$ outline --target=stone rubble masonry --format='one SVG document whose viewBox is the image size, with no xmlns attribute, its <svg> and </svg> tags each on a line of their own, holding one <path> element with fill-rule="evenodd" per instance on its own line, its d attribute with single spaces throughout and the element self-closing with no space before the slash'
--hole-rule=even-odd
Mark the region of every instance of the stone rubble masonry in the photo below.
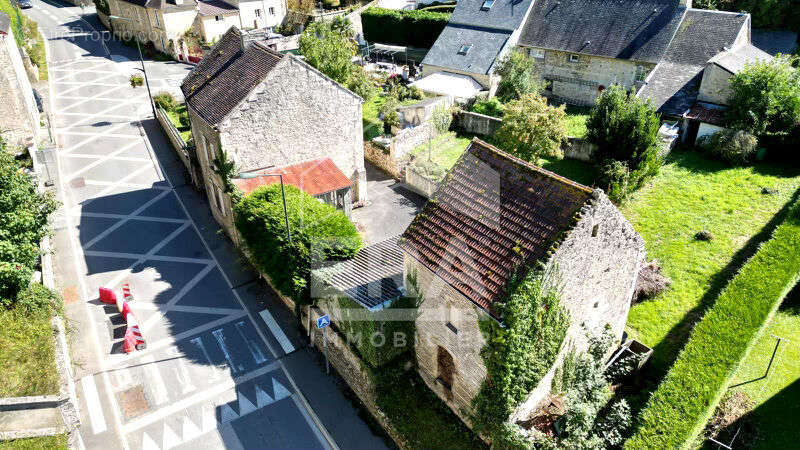
<svg viewBox="0 0 800 450">
<path fill-rule="evenodd" d="M 627 319 L 636 276 L 645 256 L 644 241 L 600 189 L 595 190 L 594 199 L 582 207 L 576 225 L 567 233 L 545 265 L 545 272 L 556 274 L 550 282 L 561 291 L 561 304 L 569 313 L 571 322 L 565 342 L 555 364 L 511 417 L 524 419 L 549 393 L 555 370 L 570 347 L 582 352 L 588 345 L 587 334 L 599 334 L 608 325 L 616 338 L 621 336 Z M 493 320 L 482 310 L 428 269 L 406 253 L 404 262 L 406 275 L 416 272 L 423 298 L 422 313 L 417 322 L 417 360 L 420 374 L 432 390 L 457 414 L 469 425 L 463 413 L 470 410 L 472 402 L 487 374 L 480 353 L 484 341 L 479 329 L 478 320 Z M 438 375 L 437 349 L 440 345 L 452 355 L 455 365 L 454 381 L 450 390 L 437 381 Z M 457 312 L 454 332 L 445 319 L 448 307 Z"/>
<path fill-rule="evenodd" d="M 201 168 L 213 215 L 236 243 L 240 240 L 234 228 L 231 199 L 221 192 L 223 185 L 221 178 L 213 171 L 212 162 L 219 148 L 224 149 L 242 171 L 274 166 L 281 167 L 327 156 L 353 183 L 356 201 L 367 202 L 366 177 L 362 124 L 362 99 L 342 87 L 305 63 L 288 54 L 251 93 L 248 98 L 241 103 L 216 127 L 207 123 L 189 106 L 189 112 L 198 160 Z"/>
<path fill-rule="evenodd" d="M 0 130 L 4 139 L 11 145 L 38 144 L 40 137 L 39 123 L 40 116 L 29 79 L 28 79 L 20 50 L 16 44 L 13 27 L 7 36 L 0 36 L 0 90 L 3 94 L 3 100 L 0 109 Z"/>
<path fill-rule="evenodd" d="M 728 100 L 732 92 L 730 86 L 730 80 L 733 75 L 732 73 L 713 63 L 708 63 L 704 69 L 697 100 L 701 102 L 713 103 L 720 105 L 728 105 Z"/>
</svg>

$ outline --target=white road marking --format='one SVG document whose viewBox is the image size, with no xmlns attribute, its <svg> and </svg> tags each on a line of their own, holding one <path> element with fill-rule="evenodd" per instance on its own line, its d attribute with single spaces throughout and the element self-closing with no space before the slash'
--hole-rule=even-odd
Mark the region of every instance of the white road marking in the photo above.
<svg viewBox="0 0 800 450">
<path fill-rule="evenodd" d="M 245 342 L 256 364 L 261 364 L 266 361 L 266 358 L 261 350 L 251 339 L 246 336 L 244 330 L 246 326 L 244 321 L 240 321 L 236 323 L 236 327 L 241 337 Z"/>
<path fill-rule="evenodd" d="M 281 383 L 276 380 L 278 379 L 272 378 L 273 385 L 273 389 L 274 401 L 278 401 L 290 396 L 291 394 L 286 387 L 284 387 Z"/>
<path fill-rule="evenodd" d="M 242 365 L 237 366 L 229 352 L 226 344 L 224 334 L 222 329 L 212 330 L 212 334 L 215 338 L 217 342 L 227 361 L 232 373 L 236 373 L 241 371 L 244 369 Z"/>
<path fill-rule="evenodd" d="M 259 314 L 270 330 L 275 338 L 281 346 L 285 353 L 290 353 L 295 350 L 293 346 L 274 318 L 268 310 L 262 310 Z"/>
<path fill-rule="evenodd" d="M 181 386 L 182 392 L 185 395 L 197 389 L 192 382 L 190 374 L 185 361 L 185 356 L 177 347 L 173 346 L 167 351 L 175 358 L 173 370 L 175 374 L 175 378 Z"/>
<path fill-rule="evenodd" d="M 116 133 L 96 132 L 88 132 L 72 131 L 68 131 L 68 128 L 57 128 L 56 132 L 61 135 L 80 136 L 96 136 L 100 135 L 103 137 L 119 138 L 130 139 L 139 139 L 142 137 L 138 134 L 120 134 Z M 130 125 L 125 123 L 124 125 Z"/>
<path fill-rule="evenodd" d="M 107 431 L 107 427 L 93 375 L 88 375 L 81 379 L 81 383 L 86 402 L 93 433 L 96 434 Z"/>
<path fill-rule="evenodd" d="M 144 369 L 147 382 L 146 385 L 152 396 L 153 401 L 157 405 L 161 405 L 165 403 L 169 400 L 168 392 L 163 379 L 157 367 L 154 359 L 152 355 L 148 355 L 139 360 Z"/>
<path fill-rule="evenodd" d="M 93 117 L 97 115 L 94 113 L 86 113 L 72 112 L 70 113 L 64 112 L 57 114 L 60 116 L 82 116 Z M 104 114 L 103 116 L 107 118 L 122 119 L 130 119 L 130 116 L 113 114 Z"/>
<path fill-rule="evenodd" d="M 227 404 L 223 404 L 220 408 L 221 423 L 228 423 L 239 418 L 239 415 Z"/>
<path fill-rule="evenodd" d="M 213 363 L 207 350 L 204 344 L 201 336 L 197 337 L 190 340 L 190 342 L 200 349 L 203 354 L 205 359 L 208 364 L 212 369 L 212 374 L 209 378 L 215 381 L 219 376 L 217 366 Z"/>
<path fill-rule="evenodd" d="M 202 434 L 202 431 L 189 418 L 185 416 L 183 419 L 182 430 L 183 441 L 186 442 L 190 441 Z"/>
<path fill-rule="evenodd" d="M 126 218 L 117 222 L 81 246 L 83 249 L 87 249 L 109 235 L 116 230 L 127 223 L 132 218 Z M 130 214 L 131 217 L 134 217 L 145 210 L 150 206 L 168 195 L 171 192 L 166 190 L 161 192 L 151 199 L 146 202 Z M 185 223 L 184 223 L 181 227 L 177 228 L 182 231 L 189 226 Z M 149 168 L 146 165 L 145 168 Z"/>
<path fill-rule="evenodd" d="M 237 396 L 239 400 L 239 415 L 243 416 L 257 410 L 257 407 L 248 399 L 245 396 L 241 391 L 237 389 Z"/>
<path fill-rule="evenodd" d="M 142 450 L 160 450 L 160 448 L 152 439 L 146 432 L 143 434 L 142 441 Z"/>
<path fill-rule="evenodd" d="M 110 157 L 116 156 L 134 147 L 139 143 L 133 142 L 127 144 L 115 151 L 105 156 Z M 94 139 L 87 139 L 76 145 L 68 148 L 63 149 L 60 153 L 64 156 L 74 150 L 87 144 Z M 96 161 L 90 164 L 70 175 L 69 178 L 70 179 L 74 177 L 78 174 L 82 173 L 102 163 L 102 159 L 101 161 Z"/>
<path fill-rule="evenodd" d="M 88 154 L 72 153 L 62 155 L 65 157 L 72 158 L 78 158 L 101 159 L 105 159 L 118 161 L 141 162 L 152 162 L 149 158 L 116 156 L 102 155 Z"/>
<path fill-rule="evenodd" d="M 161 306 L 157 309 L 158 313 L 149 318 L 143 323 L 142 328 L 149 329 L 156 322 L 163 317 L 166 312 L 173 309 L 176 303 L 182 298 L 204 278 L 207 274 L 213 270 L 216 266 L 212 264 L 209 264 L 204 268 L 182 287 L 177 294 L 165 304 Z M 188 227 L 187 223 L 184 227 Z"/>
<path fill-rule="evenodd" d="M 229 379 L 219 383 L 206 390 L 184 399 L 173 402 L 167 406 L 151 413 L 133 420 L 122 426 L 123 433 L 127 434 L 161 420 L 166 418 L 174 413 L 182 411 L 191 406 L 219 395 L 233 388 L 237 385 L 256 378 L 275 370 L 279 368 L 279 362 L 273 362 L 273 363 L 234 379 Z M 204 420 L 204 431 L 206 430 Z"/>
<path fill-rule="evenodd" d="M 85 217 L 117 219 L 130 219 L 136 221 L 146 221 L 170 223 L 185 223 L 190 222 L 186 219 L 179 219 L 150 216 L 139 216 L 106 213 L 86 212 L 79 211 L 70 213 L 73 218 Z"/>
<path fill-rule="evenodd" d="M 239 313 L 242 310 L 231 308 L 208 307 L 196 306 L 186 306 L 176 305 L 169 308 L 167 311 L 198 313 L 220 315 L 230 315 Z M 158 304 L 137 302 L 136 306 L 136 310 L 159 311 L 165 312 L 162 305 Z"/>
<path fill-rule="evenodd" d="M 129 253 L 111 252 L 88 250 L 82 253 L 86 256 L 123 258 L 127 259 L 148 260 L 170 262 L 195 263 L 200 264 L 212 264 L 214 260 L 207 259 L 184 257 L 179 257 L 155 255 L 146 255 Z"/>
<path fill-rule="evenodd" d="M 171 449 L 181 444 L 182 440 L 165 422 L 163 425 L 163 442 L 162 449 L 165 450 Z"/>
<path fill-rule="evenodd" d="M 266 393 L 260 386 L 256 385 L 255 388 L 257 400 L 257 406 L 259 409 L 276 401 Z"/>
</svg>

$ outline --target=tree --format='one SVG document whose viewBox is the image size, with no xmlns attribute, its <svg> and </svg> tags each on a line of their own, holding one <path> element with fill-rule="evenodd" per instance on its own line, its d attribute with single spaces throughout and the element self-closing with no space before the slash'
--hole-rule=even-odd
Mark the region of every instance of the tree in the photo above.
<svg viewBox="0 0 800 450">
<path fill-rule="evenodd" d="M 299 40 L 299 50 L 309 64 L 340 84 L 346 85 L 354 69 L 352 58 L 356 53 L 355 45 L 346 32 L 334 30 L 331 24 L 327 22 L 314 22 L 303 32 Z"/>
<path fill-rule="evenodd" d="M 446 105 L 440 105 L 435 108 L 427 122 L 429 125 L 428 148 L 428 161 L 431 161 L 432 145 L 433 137 L 449 130 L 453 119 L 453 113 Z"/>
<path fill-rule="evenodd" d="M 794 57 L 778 57 L 768 62 L 760 62 L 747 67 L 742 71 L 731 78 L 731 94 L 728 112 L 728 119 L 731 126 L 755 135 L 782 133 L 787 132 L 800 123 L 800 73 L 793 65 L 798 59 Z"/>
<path fill-rule="evenodd" d="M 660 125 L 660 117 L 651 104 L 626 91 L 618 85 L 613 85 L 600 95 L 587 120 L 587 139 L 596 145 L 595 159 L 603 167 L 604 181 L 609 187 L 609 196 L 616 201 L 623 199 L 627 194 L 641 186 L 647 178 L 656 174 L 661 164 L 659 153 L 658 132 Z"/>
<path fill-rule="evenodd" d="M 512 100 L 518 99 L 525 95 L 530 93 L 541 94 L 544 85 L 536 69 L 533 59 L 527 55 L 519 51 L 512 51 L 500 61 L 496 73 L 501 77 L 496 94 L 499 99 L 504 103 Z"/>
<path fill-rule="evenodd" d="M 537 163 L 539 157 L 544 156 L 563 157 L 561 147 L 567 140 L 567 133 L 565 121 L 566 115 L 564 106 L 557 107 L 549 106 L 546 99 L 538 94 L 529 93 L 516 100 L 512 101 L 505 106 L 502 125 L 496 134 L 496 138 L 501 148 L 527 161 Z"/>
</svg>

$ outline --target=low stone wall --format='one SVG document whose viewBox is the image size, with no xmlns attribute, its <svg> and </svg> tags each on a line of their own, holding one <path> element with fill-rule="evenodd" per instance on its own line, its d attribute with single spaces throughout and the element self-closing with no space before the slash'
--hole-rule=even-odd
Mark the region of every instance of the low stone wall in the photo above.
<svg viewBox="0 0 800 450">
<path fill-rule="evenodd" d="M 160 106 L 156 106 L 156 114 L 159 124 L 166 135 L 171 145 L 186 168 L 191 178 L 192 184 L 197 188 L 202 188 L 202 178 L 199 169 L 193 161 L 192 151 L 180 135 L 180 133 L 170 120 L 166 112 Z"/>
<path fill-rule="evenodd" d="M 392 140 L 392 146 L 393 154 L 396 159 L 402 158 L 410 153 L 414 148 L 427 142 L 431 136 L 431 126 L 427 123 L 411 128 L 404 128 L 397 133 Z"/>
<path fill-rule="evenodd" d="M 579 138 L 569 137 L 567 143 L 562 146 L 563 153 L 565 158 L 578 160 L 586 162 L 592 162 L 594 153 L 597 149 L 596 145 L 589 142 L 583 138 Z"/>
<path fill-rule="evenodd" d="M 405 181 L 409 188 L 414 191 L 427 198 L 431 198 L 438 188 L 438 183 L 417 172 L 411 165 L 405 168 Z"/>
<path fill-rule="evenodd" d="M 3 138 L 11 145 L 27 146 L 31 144 L 38 145 L 40 138 L 40 115 L 26 69 L 26 65 L 32 66 L 28 57 L 23 50 L 17 47 L 14 35 L 14 27 L 10 27 L 7 36 L 0 38 L 0 90 L 3 100 L 0 104 L 0 130 L 3 134 Z"/>
<path fill-rule="evenodd" d="M 381 169 L 399 181 L 402 180 L 402 173 L 405 167 L 399 162 L 394 157 L 391 146 L 387 148 L 370 141 L 366 141 L 364 144 L 364 155 L 365 159 Z"/>
<path fill-rule="evenodd" d="M 457 114 L 458 126 L 465 132 L 484 136 L 488 135 L 492 135 L 499 129 L 502 124 L 502 119 L 497 118 L 490 116 L 472 112 L 462 111 Z"/>
</svg>

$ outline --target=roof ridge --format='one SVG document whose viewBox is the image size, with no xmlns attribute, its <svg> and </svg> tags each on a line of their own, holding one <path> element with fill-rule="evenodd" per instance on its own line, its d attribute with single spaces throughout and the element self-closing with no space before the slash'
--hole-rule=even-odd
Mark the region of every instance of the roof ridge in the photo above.
<svg viewBox="0 0 800 450">
<path fill-rule="evenodd" d="M 528 169 L 555 180 L 588 193 L 592 193 L 594 190 L 589 187 L 535 165 L 500 149 L 476 137 L 474 137 L 468 149 L 472 147 L 473 144 L 477 144 L 481 146 L 485 149 L 491 151 L 499 156 L 510 159 L 510 160 L 523 166 Z"/>
</svg>

